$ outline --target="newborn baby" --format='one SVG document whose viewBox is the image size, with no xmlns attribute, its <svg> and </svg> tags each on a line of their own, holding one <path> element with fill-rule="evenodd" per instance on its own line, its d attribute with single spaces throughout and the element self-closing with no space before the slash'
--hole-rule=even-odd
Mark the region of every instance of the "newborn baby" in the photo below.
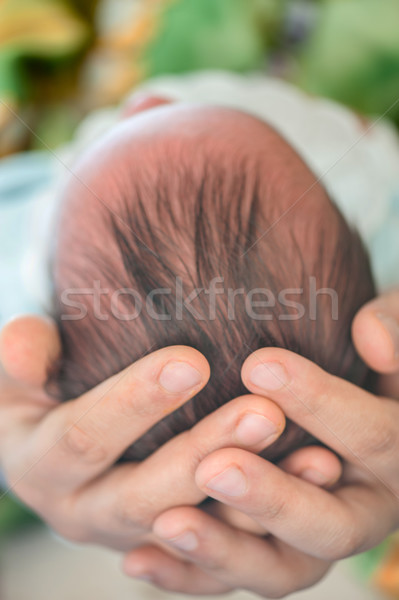
<svg viewBox="0 0 399 600">
<path fill-rule="evenodd" d="M 358 235 L 352 231 L 319 182 L 297 153 L 274 129 L 258 118 L 232 108 L 176 103 L 154 108 L 125 119 L 91 147 L 78 162 L 63 195 L 52 265 L 55 304 L 54 309 L 62 340 L 63 356 L 48 381 L 63 400 L 77 396 L 125 367 L 142 356 L 164 346 L 182 344 L 197 348 L 209 361 L 212 374 L 209 384 L 191 401 L 167 416 L 125 452 L 123 459 L 139 460 L 222 404 L 246 392 L 239 377 L 243 360 L 257 348 L 272 346 L 286 348 L 307 357 L 330 372 L 365 387 L 369 373 L 356 354 L 350 339 L 350 326 L 356 311 L 375 294 L 367 255 Z M 285 432 L 263 455 L 275 462 L 294 449 L 311 441 L 310 435 L 289 422 Z"/>
</svg>

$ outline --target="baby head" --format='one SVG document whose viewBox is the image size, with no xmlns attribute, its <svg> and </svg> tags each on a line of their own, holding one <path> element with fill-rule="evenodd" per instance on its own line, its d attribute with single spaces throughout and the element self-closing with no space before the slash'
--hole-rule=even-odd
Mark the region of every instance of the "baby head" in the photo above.
<svg viewBox="0 0 399 600">
<path fill-rule="evenodd" d="M 65 190 L 59 218 L 53 264 L 55 314 L 61 335 L 63 354 L 51 378 L 63 400 L 75 397 L 152 351 L 170 345 L 190 345 L 204 354 L 211 365 L 211 380 L 195 398 L 167 416 L 125 452 L 123 458 L 140 461 L 173 436 L 186 429 L 219 406 L 246 391 L 240 379 L 241 365 L 247 356 L 261 347 L 276 346 L 289 349 L 314 361 L 329 372 L 364 386 L 369 372 L 356 354 L 350 338 L 351 321 L 358 309 L 375 295 L 368 257 L 357 234 L 351 230 L 319 182 L 290 145 L 266 123 L 240 111 L 219 107 L 172 104 L 139 113 L 121 122 L 82 156 Z M 263 455 L 277 461 L 289 452 L 312 441 L 308 434 L 290 422 L 282 436 Z"/>
</svg>

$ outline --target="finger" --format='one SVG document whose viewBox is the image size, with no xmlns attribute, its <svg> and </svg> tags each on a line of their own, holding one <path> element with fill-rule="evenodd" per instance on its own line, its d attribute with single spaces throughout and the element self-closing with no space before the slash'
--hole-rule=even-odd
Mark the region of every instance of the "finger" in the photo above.
<svg viewBox="0 0 399 600">
<path fill-rule="evenodd" d="M 352 329 L 353 340 L 358 352 L 364 361 L 374 370 L 381 373 L 392 373 L 399 372 L 399 291 L 392 291 L 381 296 L 365 305 L 355 317 Z"/>
<path fill-rule="evenodd" d="M 265 536 L 265 529 L 260 524 L 244 513 L 234 508 L 220 502 L 214 501 L 209 501 L 201 505 L 201 509 L 208 514 L 234 528 L 254 534 Z"/>
<path fill-rule="evenodd" d="M 21 316 L 10 321 L 6 324 L 0 334 L 0 360 L 5 370 L 10 377 L 35 386 L 42 386 L 47 379 L 49 368 L 59 355 L 60 351 L 60 341 L 57 329 L 54 321 L 46 317 L 26 316 Z"/>
<path fill-rule="evenodd" d="M 256 455 L 238 449 L 217 451 L 205 458 L 197 469 L 196 480 L 198 487 L 213 498 L 242 511 L 263 526 L 265 530 L 291 546 L 312 556 L 326 560 L 336 560 L 365 550 L 375 545 L 390 533 L 397 516 L 398 500 L 392 497 L 388 500 L 382 489 L 377 491 L 365 483 L 359 483 L 338 491 L 335 495 L 290 475 Z M 379 514 L 379 519 L 370 524 L 370 515 Z"/>
<path fill-rule="evenodd" d="M 342 473 L 342 464 L 336 455 L 325 448 L 314 446 L 309 446 L 296 451 L 281 461 L 278 466 L 286 472 L 318 486 L 329 488 L 336 484 L 341 477 Z M 207 513 L 230 525 L 254 534 L 264 535 L 265 531 L 263 527 L 247 515 L 238 510 L 220 502 L 208 502 L 203 508 Z"/>
<path fill-rule="evenodd" d="M 397 469 L 397 458 L 399 450 L 399 437 L 397 431 L 397 423 L 399 419 L 399 404 L 392 400 L 379 398 L 346 381 L 328 374 L 307 359 L 286 350 L 275 348 L 266 348 L 254 352 L 244 363 L 242 370 L 242 379 L 247 388 L 254 393 L 266 395 L 280 406 L 287 416 L 350 462 L 360 465 L 375 476 L 388 482 Z"/>
<path fill-rule="evenodd" d="M 24 479 L 29 479 L 29 473 L 36 479 L 52 482 L 57 481 L 58 489 L 74 489 L 98 475 L 115 462 L 125 449 L 159 420 L 195 395 L 206 383 L 209 377 L 209 366 L 205 358 L 196 350 L 181 345 L 162 349 L 143 358 L 75 400 L 65 403 L 52 411 L 35 430 L 24 454 L 25 459 L 18 469 L 23 472 L 28 471 Z"/>
<path fill-rule="evenodd" d="M 125 557 L 123 564 L 123 570 L 127 576 L 145 580 L 163 589 L 181 593 L 201 595 L 218 594 L 226 593 L 233 590 L 231 587 L 219 581 L 210 575 L 206 573 L 193 563 L 185 561 L 170 555 L 159 548 L 152 546 L 148 546 L 134 550 Z"/>
<path fill-rule="evenodd" d="M 279 467 L 288 473 L 320 487 L 330 487 L 336 484 L 342 474 L 342 464 L 337 456 L 326 448 L 315 446 L 308 446 L 297 450 L 280 462 Z"/>
<path fill-rule="evenodd" d="M 202 459 L 210 453 L 219 448 L 235 446 L 246 448 L 254 452 L 259 452 L 274 442 L 284 429 L 284 416 L 280 409 L 269 400 L 251 395 L 236 398 L 197 423 L 192 429 L 173 438 L 156 452 L 139 464 L 118 466 L 78 494 L 74 500 L 75 520 L 88 524 L 91 529 L 118 532 L 129 532 L 145 527 L 150 528 L 155 517 L 170 507 L 182 504 L 199 504 L 206 496 L 194 483 L 195 470 Z"/>
<path fill-rule="evenodd" d="M 182 558 L 192 561 L 197 567 L 220 582 L 234 589 L 243 588 L 262 595 L 262 597 L 281 597 L 314 583 L 329 569 L 329 562 L 307 556 L 271 538 L 263 538 L 232 528 L 197 509 L 189 507 L 177 507 L 159 516 L 154 524 L 153 531 L 160 541 L 181 553 Z M 149 564 L 146 564 L 147 572 L 154 573 Z"/>
</svg>

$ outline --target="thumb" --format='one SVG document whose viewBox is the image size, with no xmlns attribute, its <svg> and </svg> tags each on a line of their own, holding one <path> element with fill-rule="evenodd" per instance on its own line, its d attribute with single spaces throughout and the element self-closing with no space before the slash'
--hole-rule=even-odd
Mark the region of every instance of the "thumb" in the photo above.
<svg viewBox="0 0 399 600">
<path fill-rule="evenodd" d="M 360 356 L 370 368 L 382 374 L 392 374 L 399 373 L 399 289 L 382 295 L 366 304 L 355 317 L 352 328 L 353 341 Z"/>
<path fill-rule="evenodd" d="M 6 324 L 0 334 L 0 360 L 4 369 L 9 376 L 20 381 L 40 387 L 45 383 L 50 365 L 56 360 L 60 353 L 61 345 L 57 328 L 53 320 L 45 317 L 27 316 L 22 316 L 13 319 Z"/>
</svg>

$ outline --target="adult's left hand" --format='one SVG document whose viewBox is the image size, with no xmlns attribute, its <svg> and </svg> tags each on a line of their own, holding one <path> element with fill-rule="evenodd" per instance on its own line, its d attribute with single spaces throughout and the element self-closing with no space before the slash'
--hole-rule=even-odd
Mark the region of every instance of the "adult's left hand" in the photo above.
<svg viewBox="0 0 399 600">
<path fill-rule="evenodd" d="M 399 319 L 399 292 L 394 292 L 369 303 L 357 316 L 353 328 L 354 340 L 359 352 L 373 369 L 391 376 L 384 379 L 384 387 L 392 397 L 376 396 L 327 373 L 309 361 L 288 351 L 272 348 L 260 349 L 247 359 L 242 368 L 242 379 L 251 392 L 265 396 L 280 406 L 288 417 L 313 434 L 343 458 L 343 475 L 339 483 L 330 490 L 320 488 L 291 474 L 250 452 L 235 448 L 218 449 L 203 460 L 196 471 L 197 485 L 209 496 L 253 519 L 263 531 L 263 536 L 255 535 L 229 525 L 193 507 L 180 507 L 169 510 L 155 520 L 153 530 L 158 537 L 180 553 L 175 557 L 151 546 L 135 550 L 124 560 L 127 574 L 145 574 L 162 588 L 194 594 L 220 592 L 243 588 L 267 597 L 280 597 L 312 585 L 321 579 L 333 562 L 374 547 L 399 526 L 399 402 L 399 345 L 395 346 L 395 324 Z"/>
</svg>

